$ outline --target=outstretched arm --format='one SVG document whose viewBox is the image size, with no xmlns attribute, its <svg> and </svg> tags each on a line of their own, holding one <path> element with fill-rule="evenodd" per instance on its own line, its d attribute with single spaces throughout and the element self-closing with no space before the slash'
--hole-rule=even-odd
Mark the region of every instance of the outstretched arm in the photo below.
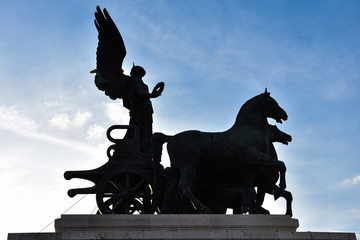
<svg viewBox="0 0 360 240">
<path fill-rule="evenodd" d="M 134 78 L 135 87 L 135 91 L 137 96 L 143 98 L 155 98 L 161 95 L 162 92 L 164 88 L 164 83 L 162 82 L 158 83 L 154 88 L 152 92 L 150 93 L 143 88 L 143 83 L 141 79 L 137 77 Z"/>
<path fill-rule="evenodd" d="M 163 83 L 165 82 L 159 82 L 154 88 L 152 92 L 153 99 L 154 98 L 155 98 L 161 95 L 164 89 L 165 84 Z"/>
<path fill-rule="evenodd" d="M 144 89 L 142 80 L 140 79 L 142 78 L 137 77 L 133 77 L 134 83 L 134 88 L 136 96 L 142 98 L 150 98 L 152 97 L 150 93 Z"/>
</svg>

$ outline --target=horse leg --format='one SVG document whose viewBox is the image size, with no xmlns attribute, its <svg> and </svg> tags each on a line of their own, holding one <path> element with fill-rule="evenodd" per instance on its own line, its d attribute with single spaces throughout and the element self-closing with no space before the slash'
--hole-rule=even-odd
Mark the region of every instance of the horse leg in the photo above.
<svg viewBox="0 0 360 240">
<path fill-rule="evenodd" d="M 179 187 L 185 196 L 189 199 L 196 209 L 202 213 L 212 213 L 212 211 L 199 200 L 193 193 L 191 189 L 192 182 L 191 181 L 193 176 L 195 172 L 195 167 L 192 166 L 189 166 L 181 168 L 181 175 L 179 183 Z"/>
<path fill-rule="evenodd" d="M 258 186 L 256 196 L 256 206 L 257 212 L 258 210 L 261 214 L 261 208 L 264 201 L 265 196 L 266 192 L 264 188 Z"/>
<path fill-rule="evenodd" d="M 286 170 L 285 169 L 281 169 L 279 172 L 280 172 L 280 180 L 279 185 L 281 189 L 285 189 L 286 187 L 286 179 L 285 174 Z"/>
<path fill-rule="evenodd" d="M 170 178 L 167 184 L 166 184 L 163 202 L 162 208 L 161 209 L 161 213 L 169 214 L 172 213 L 178 213 L 180 206 L 180 201 L 179 197 L 177 193 L 177 185 L 179 181 L 179 173 L 174 169 L 172 169 Z"/>
<path fill-rule="evenodd" d="M 241 188 L 242 196 L 242 213 L 246 213 L 248 212 L 251 214 L 257 214 L 258 212 L 256 209 L 256 192 L 254 188 L 254 182 L 256 175 L 256 173 L 252 167 L 248 167 L 246 174 L 245 173 L 243 177 L 242 175 L 243 187 Z"/>
<path fill-rule="evenodd" d="M 243 198 L 243 191 L 238 189 L 237 189 L 235 193 L 235 197 L 233 203 L 232 202 L 233 210 L 233 214 L 242 214 L 243 212 L 243 208 L 242 204 Z"/>
<path fill-rule="evenodd" d="M 292 211 L 292 200 L 293 200 L 291 192 L 290 192 L 286 190 L 284 190 L 284 198 L 286 199 L 287 205 L 286 212 L 285 214 L 290 216 L 291 218 L 293 214 Z"/>
<path fill-rule="evenodd" d="M 293 213 L 292 212 L 292 200 L 293 200 L 291 192 L 290 192 L 286 190 L 282 189 L 275 185 L 274 192 L 271 194 L 274 194 L 275 200 L 279 197 L 283 197 L 286 201 L 287 206 L 286 207 L 286 211 L 285 215 L 288 215 L 292 217 Z M 276 196 L 277 195 L 279 196 Z"/>
<path fill-rule="evenodd" d="M 242 213 L 244 214 L 248 212 L 251 214 L 258 214 L 258 210 L 257 212 L 255 201 L 256 201 L 256 196 L 255 189 L 252 187 L 246 187 L 242 188 Z"/>
</svg>

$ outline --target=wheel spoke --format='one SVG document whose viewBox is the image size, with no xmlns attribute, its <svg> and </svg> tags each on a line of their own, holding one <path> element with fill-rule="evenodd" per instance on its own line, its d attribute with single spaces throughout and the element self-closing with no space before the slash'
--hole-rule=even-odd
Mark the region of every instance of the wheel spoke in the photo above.
<svg viewBox="0 0 360 240">
<path fill-rule="evenodd" d="M 141 179 L 137 184 L 137 185 L 131 188 L 131 191 L 135 191 L 143 185 L 143 183 L 147 182 L 144 180 L 146 179 Z"/>
<path fill-rule="evenodd" d="M 122 201 L 117 201 L 115 205 L 113 203 L 113 209 L 112 209 L 115 214 L 116 212 L 119 208 L 120 206 L 121 208 L 121 203 L 123 203 L 123 199 L 120 200 Z"/>
<path fill-rule="evenodd" d="M 135 196 L 138 198 L 152 198 L 153 196 L 153 194 L 151 193 L 148 194 L 140 193 L 139 194 Z"/>
<path fill-rule="evenodd" d="M 103 197 L 116 198 L 120 198 L 124 197 L 124 194 L 122 193 L 105 193 L 104 192 Z"/>
<path fill-rule="evenodd" d="M 116 180 L 117 179 L 113 179 L 115 180 L 109 181 L 113 186 L 115 188 L 119 191 L 121 191 L 125 188 L 119 184 Z"/>
<path fill-rule="evenodd" d="M 97 191 L 97 200 L 100 211 L 104 214 L 142 214 L 153 213 L 155 210 L 154 193 L 151 184 L 151 179 L 146 173 L 136 169 L 132 170 L 121 169 L 121 170 L 110 175 L 103 179 Z"/>
<path fill-rule="evenodd" d="M 133 207 L 135 211 L 134 212 L 136 211 L 140 213 L 140 214 L 145 212 L 143 211 L 145 210 L 144 207 L 143 203 L 138 199 L 133 199 L 132 204 Z"/>
</svg>

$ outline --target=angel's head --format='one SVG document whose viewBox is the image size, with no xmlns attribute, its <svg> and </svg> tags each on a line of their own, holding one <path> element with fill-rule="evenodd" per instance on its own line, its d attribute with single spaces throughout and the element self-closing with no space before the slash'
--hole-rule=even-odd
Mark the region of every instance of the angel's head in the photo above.
<svg viewBox="0 0 360 240">
<path fill-rule="evenodd" d="M 144 75 L 145 77 L 146 71 L 140 66 L 136 66 L 134 64 L 131 70 L 130 74 L 132 77 L 135 76 L 139 76 L 141 79 Z"/>
</svg>

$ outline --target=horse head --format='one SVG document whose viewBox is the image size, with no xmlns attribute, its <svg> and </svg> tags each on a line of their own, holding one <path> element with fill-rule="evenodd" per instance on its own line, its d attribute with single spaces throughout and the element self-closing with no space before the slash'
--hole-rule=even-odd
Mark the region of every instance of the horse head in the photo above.
<svg viewBox="0 0 360 240">
<path fill-rule="evenodd" d="M 282 143 L 286 145 L 290 142 L 292 141 L 292 136 L 278 129 L 276 125 L 269 125 L 270 131 L 270 141 L 273 142 L 278 142 Z"/>
<path fill-rule="evenodd" d="M 287 114 L 270 95 L 270 91 L 268 93 L 266 88 L 265 92 L 254 97 L 245 102 L 240 109 L 236 119 L 235 125 L 250 124 L 256 123 L 259 119 L 263 120 L 267 118 L 272 118 L 278 122 L 278 123 L 282 123 L 282 120 L 287 120 L 288 116 Z M 262 124 L 267 124 L 267 121 L 265 122 Z"/>
<path fill-rule="evenodd" d="M 282 120 L 286 121 L 288 119 L 288 115 L 287 114 L 279 105 L 276 101 L 275 99 L 270 96 L 270 92 L 267 92 L 267 89 L 264 90 L 266 91 L 258 96 L 262 96 L 262 100 L 264 104 L 264 112 L 267 118 L 272 118 L 277 121 L 275 122 L 282 123 Z"/>
</svg>

